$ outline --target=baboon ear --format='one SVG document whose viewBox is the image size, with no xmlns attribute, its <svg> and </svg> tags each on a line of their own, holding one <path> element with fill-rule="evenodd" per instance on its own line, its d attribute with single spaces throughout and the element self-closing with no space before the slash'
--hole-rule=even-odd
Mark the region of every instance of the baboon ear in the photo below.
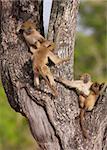
<svg viewBox="0 0 107 150">
<path fill-rule="evenodd" d="M 21 20 L 19 21 L 18 22 L 16 28 L 16 33 L 18 34 L 20 32 L 23 21 Z"/>
<path fill-rule="evenodd" d="M 105 83 L 104 82 L 100 84 L 100 90 L 103 88 Z"/>
</svg>

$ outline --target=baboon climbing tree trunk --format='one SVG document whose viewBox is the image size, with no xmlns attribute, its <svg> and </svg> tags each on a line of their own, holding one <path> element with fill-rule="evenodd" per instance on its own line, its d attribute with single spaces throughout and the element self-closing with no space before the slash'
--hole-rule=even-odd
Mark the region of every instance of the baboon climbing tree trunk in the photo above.
<svg viewBox="0 0 107 150">
<path fill-rule="evenodd" d="M 36 24 L 37 29 L 41 32 L 42 36 L 44 34 L 43 23 L 43 0 L 0 0 L 0 19 L 1 17 L 0 26 L 0 63 L 1 79 L 9 102 L 11 106 L 15 111 L 20 113 L 27 118 L 32 134 L 35 139 L 38 142 L 39 148 L 37 149 L 46 150 L 106 150 L 107 148 L 107 90 L 102 99 L 99 99 L 93 111 L 86 114 L 84 125 L 86 127 L 88 134 L 90 138 L 85 140 L 82 134 L 79 117 L 80 110 L 78 102 L 78 97 L 74 91 L 56 82 L 56 88 L 58 92 L 58 97 L 52 97 L 51 92 L 43 80 L 41 80 L 41 85 L 39 90 L 33 86 L 33 74 L 29 50 L 24 40 L 21 35 L 16 32 L 17 27 L 19 23 L 25 21 L 29 19 L 33 20 Z M 51 68 L 55 77 L 64 77 L 70 80 L 73 79 L 74 50 L 75 37 L 76 31 L 76 24 L 79 1 L 77 0 L 53 0 L 52 8 L 51 13 L 49 25 L 48 39 L 54 41 L 56 46 L 55 53 L 62 57 L 70 56 L 70 61 L 62 64 L 57 67 L 53 67 Z"/>
</svg>

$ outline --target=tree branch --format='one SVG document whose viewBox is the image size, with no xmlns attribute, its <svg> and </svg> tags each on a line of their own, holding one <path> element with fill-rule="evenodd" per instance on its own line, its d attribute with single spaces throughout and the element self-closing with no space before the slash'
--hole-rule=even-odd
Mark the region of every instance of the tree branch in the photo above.
<svg viewBox="0 0 107 150">
<path fill-rule="evenodd" d="M 1 77 L 5 91 L 7 95 L 9 103 L 15 110 L 19 112 L 23 115 L 28 119 L 29 124 L 32 134 L 37 141 L 41 149 L 52 150 L 71 150 L 71 147 L 73 150 L 82 149 L 80 150 L 86 149 L 87 150 L 98 149 L 98 144 L 105 147 L 104 145 L 107 141 L 105 137 L 106 136 L 107 118 L 107 112 L 106 108 L 107 102 L 107 95 L 104 95 L 103 99 L 99 100 L 93 112 L 86 113 L 86 119 L 84 125 L 87 126 L 88 133 L 90 134 L 91 140 L 85 141 L 83 139 L 79 122 L 79 108 L 77 96 L 75 92 L 69 89 L 67 89 L 60 84 L 56 83 L 58 93 L 59 93 L 58 97 L 56 98 L 52 96 L 50 91 L 42 79 L 40 89 L 38 89 L 33 87 L 33 73 L 30 56 L 28 48 L 21 38 L 21 36 L 16 34 L 16 30 L 18 22 L 24 21 L 30 18 L 37 24 L 38 29 L 42 30 L 43 26 L 41 19 L 42 14 L 38 15 L 42 12 L 43 8 L 42 4 L 42 0 L 11 1 L 9 0 L 6 1 L 2 0 L 2 7 L 1 24 L 0 26 L 1 30 L 0 34 L 1 40 L 0 56 L 1 64 Z M 55 40 L 56 48 L 56 53 L 61 57 L 70 56 L 70 61 L 66 64 L 62 64 L 53 70 L 55 76 L 64 77 L 69 79 L 73 79 L 73 61 L 75 36 L 76 20 L 78 9 L 78 0 L 70 0 L 56 1 L 54 0 L 49 28 L 49 39 Z M 102 139 L 104 143 L 101 145 Z"/>
</svg>

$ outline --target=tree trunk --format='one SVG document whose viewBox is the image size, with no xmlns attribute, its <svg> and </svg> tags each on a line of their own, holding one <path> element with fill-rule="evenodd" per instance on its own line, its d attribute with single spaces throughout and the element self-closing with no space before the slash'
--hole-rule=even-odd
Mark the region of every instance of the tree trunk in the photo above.
<svg viewBox="0 0 107 150">
<path fill-rule="evenodd" d="M 16 28 L 18 23 L 26 20 L 30 18 L 36 23 L 37 27 L 43 35 L 43 21 L 42 14 L 43 6 L 42 0 L 27 0 L 23 1 L 19 0 L 15 1 L 5 0 L 7 1 L 1 0 L 0 3 L 2 6 L 0 10 L 1 18 L 0 31 L 0 39 L 1 45 L 0 50 L 1 58 L 0 56 L 1 64 L 1 74 L 2 82 L 10 104 L 13 109 L 18 112 L 25 116 L 28 120 L 31 131 L 33 136 L 39 144 L 39 149 L 48 150 L 85 150 L 107 150 L 107 108 L 106 110 L 107 102 L 107 94 L 103 95 L 103 99 L 99 99 L 97 104 L 92 112 L 87 113 L 85 117 L 86 119 L 84 125 L 87 129 L 90 139 L 85 140 L 82 134 L 79 121 L 79 113 L 80 111 L 78 102 L 78 98 L 76 94 L 73 90 L 67 88 L 58 83 L 57 83 L 57 90 L 59 94 L 57 98 L 54 98 L 50 93 L 50 91 L 43 80 L 41 82 L 41 89 L 37 89 L 33 87 L 33 73 L 31 63 L 30 55 L 27 47 L 21 36 L 16 34 Z M 59 1 L 53 0 L 52 11 L 50 20 L 48 37 L 55 42 L 56 46 L 55 54 L 56 53 L 61 57 L 70 56 L 70 62 L 59 65 L 57 68 L 52 68 L 55 76 L 64 77 L 69 79 L 73 79 L 74 46 L 75 38 L 75 34 L 76 20 L 78 8 L 78 0 L 57 0 Z"/>
</svg>

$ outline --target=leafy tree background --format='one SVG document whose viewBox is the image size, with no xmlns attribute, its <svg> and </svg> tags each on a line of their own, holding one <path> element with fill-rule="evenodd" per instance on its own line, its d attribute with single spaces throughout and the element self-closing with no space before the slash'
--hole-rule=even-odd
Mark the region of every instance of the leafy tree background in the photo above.
<svg viewBox="0 0 107 150">
<path fill-rule="evenodd" d="M 89 73 L 93 76 L 94 80 L 101 81 L 107 81 L 107 67 L 106 63 L 107 59 L 107 27 L 106 29 L 107 23 L 106 13 L 107 11 L 107 1 L 85 1 L 81 3 L 79 11 L 78 24 L 79 22 L 79 32 L 77 32 L 77 36 L 75 48 L 75 74 L 76 76 L 84 72 L 88 72 Z"/>
<path fill-rule="evenodd" d="M 75 51 L 75 65 L 74 63 L 75 71 L 75 78 L 77 78 L 81 73 L 86 72 L 90 73 L 92 75 L 93 79 L 93 80 L 103 82 L 103 81 L 107 82 L 107 67 L 106 63 L 107 57 L 107 44 L 106 46 L 107 40 L 106 22 L 107 2 L 105 1 L 93 1 L 89 0 L 91 1 L 82 1 L 80 7 L 78 17 L 78 30 L 76 38 Z M 35 149 L 35 143 L 33 138 L 28 136 L 30 133 L 25 119 L 20 115 L 12 110 L 8 103 L 3 89 L 1 83 L 0 84 L 0 150 L 21 150 L 25 149 L 27 150 L 31 150 Z"/>
</svg>

